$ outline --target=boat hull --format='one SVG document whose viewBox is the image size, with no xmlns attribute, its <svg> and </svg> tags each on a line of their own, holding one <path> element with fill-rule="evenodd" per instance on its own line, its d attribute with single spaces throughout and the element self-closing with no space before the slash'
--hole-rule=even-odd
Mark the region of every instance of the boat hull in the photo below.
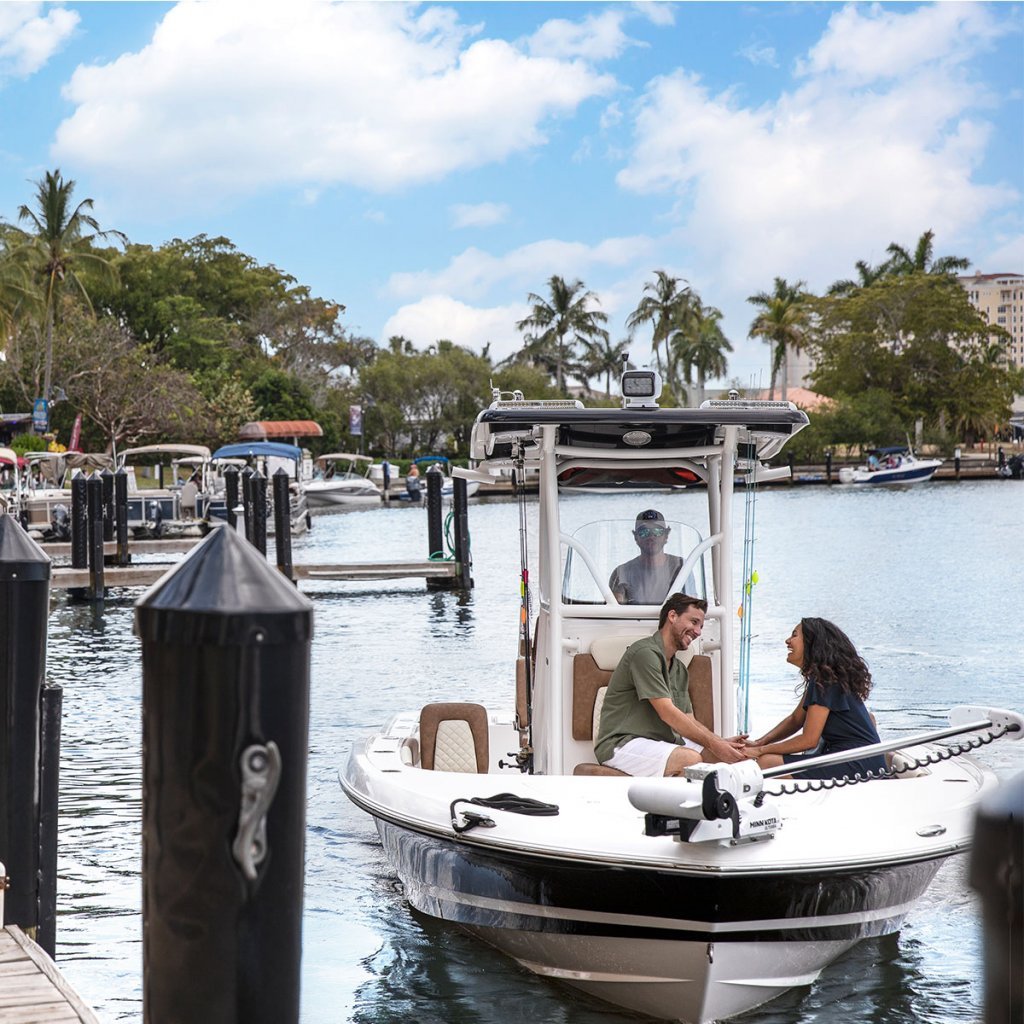
<svg viewBox="0 0 1024 1024">
<path fill-rule="evenodd" d="M 938 459 L 928 461 L 917 461 L 912 464 L 892 469 L 881 469 L 872 471 L 865 468 L 851 469 L 845 468 L 840 470 L 840 483 L 874 486 L 905 485 L 929 481 L 942 463 Z"/>
<path fill-rule="evenodd" d="M 871 867 L 783 871 L 772 875 L 670 870 L 653 867 L 531 856 L 416 831 L 405 824 L 375 818 L 387 857 L 402 880 L 409 903 L 418 911 L 462 926 L 537 974 L 568 983 L 600 999 L 636 1012 L 699 1024 L 749 1010 L 795 986 L 810 984 L 824 967 L 860 939 L 897 932 L 908 909 L 926 889 L 945 856 Z"/>
<path fill-rule="evenodd" d="M 305 489 L 306 503 L 311 510 L 317 510 L 361 506 L 379 506 L 383 500 L 380 492 L 368 493 L 356 493 L 351 490 L 339 489 L 317 489 L 307 485 Z"/>
</svg>

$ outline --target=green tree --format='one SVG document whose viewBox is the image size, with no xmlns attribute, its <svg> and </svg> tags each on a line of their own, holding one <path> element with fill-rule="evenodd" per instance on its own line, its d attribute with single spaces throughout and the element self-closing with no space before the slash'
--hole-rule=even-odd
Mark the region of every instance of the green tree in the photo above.
<svg viewBox="0 0 1024 1024">
<path fill-rule="evenodd" d="M 608 321 L 607 315 L 589 307 L 597 299 L 593 292 L 585 291 L 583 283 L 578 280 L 569 283 L 554 274 L 548 281 L 549 295 L 548 300 L 532 292 L 527 298 L 533 305 L 530 315 L 517 323 L 517 329 L 527 334 L 528 338 L 542 341 L 554 348 L 557 356 L 555 370 L 556 387 L 564 394 L 566 364 L 574 359 L 576 346 L 581 342 L 608 338 L 608 332 L 600 325 Z"/>
<path fill-rule="evenodd" d="M 669 337 L 673 331 L 679 327 L 689 306 L 690 296 L 690 286 L 680 278 L 673 277 L 663 270 L 655 270 L 655 281 L 645 283 L 642 297 L 635 310 L 627 317 L 626 324 L 632 335 L 639 326 L 650 323 L 653 329 L 652 346 L 656 367 L 660 372 L 664 367 L 660 347 L 663 343 L 667 347 Z"/>
<path fill-rule="evenodd" d="M 861 288 L 869 287 L 885 275 L 888 265 L 884 263 L 873 267 L 865 261 L 859 260 L 854 264 L 858 274 L 856 280 L 849 279 L 839 280 L 833 283 L 828 290 L 827 295 L 847 295 Z"/>
<path fill-rule="evenodd" d="M 583 345 L 583 362 L 585 375 L 599 377 L 603 375 L 605 379 L 605 398 L 611 398 L 611 377 L 620 375 L 626 364 L 626 359 L 631 342 L 628 337 L 613 344 L 607 336 L 598 340 L 584 340 Z"/>
<path fill-rule="evenodd" d="M 688 311 L 681 327 L 674 331 L 669 340 L 670 362 L 682 368 L 682 375 L 689 385 L 692 371 L 696 373 L 697 395 L 695 404 L 699 407 L 703 400 L 706 379 L 710 377 L 723 377 L 727 371 L 727 360 L 725 353 L 733 350 L 721 327 L 722 311 L 712 306 L 705 306 L 695 292 L 691 298 Z"/>
<path fill-rule="evenodd" d="M 921 235 L 912 253 L 908 250 L 894 242 L 889 244 L 887 251 L 890 255 L 889 261 L 884 265 L 886 273 L 898 275 L 921 273 L 949 276 L 968 269 L 971 264 L 970 259 L 956 256 L 945 256 L 937 259 L 933 258 L 934 243 L 934 233 L 930 229 Z"/>
<path fill-rule="evenodd" d="M 30 225 L 31 231 L 18 230 L 18 245 L 15 258 L 23 261 L 40 288 L 44 313 L 45 352 L 42 397 L 49 400 L 51 396 L 54 328 L 60 307 L 60 298 L 65 287 L 76 291 L 91 310 L 91 304 L 83 277 L 90 272 L 102 277 L 113 273 L 109 261 L 95 251 L 93 241 L 110 237 L 126 242 L 124 234 L 111 230 L 103 231 L 90 211 L 94 200 L 86 198 L 74 206 L 72 198 L 76 183 L 72 180 L 63 180 L 59 169 L 45 174 L 36 184 L 36 209 L 24 204 L 18 210 L 18 221 Z"/>
<path fill-rule="evenodd" d="M 803 348 L 808 321 L 807 295 L 803 280 L 791 285 L 782 278 L 776 276 L 772 293 L 760 292 L 748 297 L 747 301 L 760 310 L 749 328 L 750 337 L 759 337 L 766 341 L 771 349 L 770 399 L 774 399 L 775 381 L 781 369 L 782 373 L 781 399 L 785 402 L 787 393 L 788 357 L 789 350 L 798 351 Z"/>
</svg>

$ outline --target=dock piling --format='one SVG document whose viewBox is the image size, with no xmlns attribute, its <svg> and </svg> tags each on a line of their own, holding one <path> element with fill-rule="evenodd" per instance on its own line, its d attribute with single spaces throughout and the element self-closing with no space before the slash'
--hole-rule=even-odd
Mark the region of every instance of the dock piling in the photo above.
<svg viewBox="0 0 1024 1024">
<path fill-rule="evenodd" d="M 44 683 L 41 690 L 40 719 L 40 802 L 39 909 L 36 942 L 51 958 L 55 957 L 57 884 L 58 865 L 57 858 L 59 803 L 59 773 L 62 705 L 63 692 L 61 685 Z"/>
<path fill-rule="evenodd" d="M 290 479 L 287 472 L 282 468 L 277 470 L 272 479 L 275 532 L 275 545 L 277 568 L 287 578 L 294 581 L 292 562 L 290 502 Z"/>
<path fill-rule="evenodd" d="M 45 668 L 51 561 L 12 515 L 0 515 L 0 662 L 0 862 L 4 863 L 11 884 L 5 896 L 5 921 L 34 935 L 40 919 L 40 775 L 41 693 Z"/>
<path fill-rule="evenodd" d="M 298 1024 L 299 1010 L 310 660 L 313 620 L 311 603 L 233 530 L 212 530 L 191 557 L 170 573 L 137 604 L 135 630 L 143 646 L 143 756 L 144 1024 Z"/>
<path fill-rule="evenodd" d="M 114 541 L 115 514 L 114 505 L 114 475 L 109 468 L 104 467 L 99 473 L 102 486 L 102 509 L 103 541 Z"/>
<path fill-rule="evenodd" d="M 267 497 L 267 479 L 257 470 L 250 479 L 253 507 L 253 535 L 252 542 L 264 556 L 267 552 L 267 520 L 268 516 Z M 285 513 L 290 517 L 290 502 L 286 496 Z"/>
<path fill-rule="evenodd" d="M 88 569 L 89 543 L 87 477 L 84 472 L 78 472 L 73 476 L 71 484 L 71 564 L 74 569 Z"/>
<path fill-rule="evenodd" d="M 442 473 L 429 471 L 426 474 L 426 505 L 428 521 L 428 559 L 437 560 L 444 558 L 443 512 L 441 491 L 443 486 Z M 426 579 L 427 590 L 447 589 L 448 579 Z"/>
<path fill-rule="evenodd" d="M 236 528 L 236 509 L 239 504 L 239 473 L 237 467 L 229 466 L 224 472 L 227 521 L 232 529 Z"/>
<path fill-rule="evenodd" d="M 458 585 L 464 590 L 470 589 L 474 586 L 471 571 L 471 557 L 468 522 L 468 500 L 466 479 L 455 477 L 453 481 L 454 536 L 455 554 L 458 565 Z"/>
<path fill-rule="evenodd" d="M 89 555 L 90 584 L 86 595 L 88 599 L 96 601 L 104 599 L 104 544 L 103 481 L 98 473 L 94 473 L 86 480 L 87 494 L 87 523 Z"/>
<path fill-rule="evenodd" d="M 130 555 L 128 549 L 128 526 L 127 473 L 122 466 L 114 474 L 114 511 L 116 542 L 117 546 L 115 561 L 118 566 L 127 566 L 130 561 Z"/>
</svg>

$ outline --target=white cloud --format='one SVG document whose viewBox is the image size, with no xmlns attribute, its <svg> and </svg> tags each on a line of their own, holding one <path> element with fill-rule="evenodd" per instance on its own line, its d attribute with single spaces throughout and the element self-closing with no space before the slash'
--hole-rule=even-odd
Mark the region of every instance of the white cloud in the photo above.
<svg viewBox="0 0 1024 1024">
<path fill-rule="evenodd" d="M 278 185 L 348 184 L 383 192 L 494 162 L 545 143 L 548 120 L 572 114 L 583 100 L 611 92 L 615 82 L 580 62 L 528 56 L 500 39 L 470 39 L 479 30 L 460 25 L 453 10 L 403 4 L 252 4 L 242 9 L 233 4 L 179 4 L 166 14 L 147 47 L 104 65 L 78 67 L 64 93 L 76 109 L 58 128 L 52 155 L 62 162 L 99 171 L 127 190 L 204 198 L 209 202 Z"/>
<path fill-rule="evenodd" d="M 80 20 L 79 14 L 66 8 L 51 6 L 43 16 L 43 3 L 0 3 L 0 75 L 28 76 L 42 68 L 74 31 Z"/>
<path fill-rule="evenodd" d="M 653 24 L 662 27 L 674 25 L 675 21 L 674 10 L 676 5 L 666 0 L 636 0 L 631 6 L 644 16 Z"/>
<path fill-rule="evenodd" d="M 527 41 L 527 48 L 533 56 L 565 59 L 582 58 L 591 62 L 618 57 L 629 45 L 639 45 L 623 32 L 622 27 L 626 12 L 618 10 L 606 10 L 597 15 L 588 15 L 580 22 L 557 19 L 547 20 Z"/>
<path fill-rule="evenodd" d="M 439 271 L 425 271 L 393 274 L 388 283 L 388 293 L 400 298 L 411 298 L 425 294 L 448 294 L 475 301 L 483 300 L 496 288 L 521 288 L 525 292 L 543 290 L 543 284 L 553 275 L 586 280 L 592 271 L 627 267 L 648 256 L 652 250 L 652 240 L 644 236 L 607 239 L 595 245 L 551 239 L 534 242 L 497 256 L 474 247 L 465 250 L 450 261 L 447 267 Z"/>
<path fill-rule="evenodd" d="M 751 43 L 739 50 L 738 54 L 754 65 L 765 65 L 775 68 L 779 67 L 776 51 L 774 47 L 756 43 Z"/>
<path fill-rule="evenodd" d="M 758 107 L 743 107 L 729 91 L 714 96 L 696 76 L 678 72 L 651 81 L 636 116 L 635 149 L 617 179 L 625 189 L 673 194 L 684 247 L 713 288 L 700 294 L 726 312 L 729 337 L 743 337 L 751 317 L 744 296 L 769 287 L 774 276 L 805 280 L 812 289 L 823 289 L 836 279 L 849 276 L 857 259 L 880 261 L 890 240 L 912 246 L 924 230 L 935 230 L 937 253 L 971 254 L 971 242 L 992 212 L 1019 204 L 1020 196 L 1009 186 L 978 182 L 976 172 L 989 144 L 992 127 L 977 115 L 992 100 L 957 67 L 972 38 L 976 49 L 986 46 L 992 32 L 986 18 L 958 9 L 957 19 L 947 14 L 924 23 L 920 7 L 906 14 L 870 12 L 873 19 L 897 19 L 897 44 L 885 48 L 890 73 L 904 53 L 910 71 L 860 89 L 832 71 L 844 51 L 824 45 L 837 33 L 837 18 L 853 34 L 865 28 L 858 7 L 835 15 L 796 89 Z M 858 43 L 843 68 L 850 74 L 867 75 L 871 67 L 868 42 Z M 931 39 L 929 51 L 920 50 L 900 17 Z"/>
<path fill-rule="evenodd" d="M 515 328 L 515 323 L 529 314 L 526 303 L 484 308 L 475 307 L 443 294 L 429 294 L 413 303 L 401 306 L 387 321 L 381 335 L 385 339 L 398 334 L 409 339 L 418 347 L 422 348 L 445 338 L 479 353 L 490 342 L 490 356 L 498 362 L 522 348 L 522 338 Z"/>
<path fill-rule="evenodd" d="M 509 207 L 502 203 L 485 202 L 477 204 L 456 204 L 451 207 L 454 228 L 477 227 L 488 227 L 503 223 L 508 219 Z"/>
</svg>

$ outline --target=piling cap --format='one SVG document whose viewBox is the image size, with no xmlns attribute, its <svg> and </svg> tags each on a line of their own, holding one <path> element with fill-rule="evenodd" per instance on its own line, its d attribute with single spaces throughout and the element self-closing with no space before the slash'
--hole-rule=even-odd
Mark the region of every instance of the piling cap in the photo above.
<svg viewBox="0 0 1024 1024">
<path fill-rule="evenodd" d="M 135 632 L 144 642 L 223 645 L 284 644 L 308 642 L 312 637 L 312 604 L 249 543 L 228 526 L 215 528 L 184 560 L 149 589 L 135 605 Z"/>
<path fill-rule="evenodd" d="M 36 581 L 49 580 L 51 576 L 51 560 L 38 544 L 33 540 L 12 515 L 0 513 L 0 581 L 23 580 Z"/>
</svg>

